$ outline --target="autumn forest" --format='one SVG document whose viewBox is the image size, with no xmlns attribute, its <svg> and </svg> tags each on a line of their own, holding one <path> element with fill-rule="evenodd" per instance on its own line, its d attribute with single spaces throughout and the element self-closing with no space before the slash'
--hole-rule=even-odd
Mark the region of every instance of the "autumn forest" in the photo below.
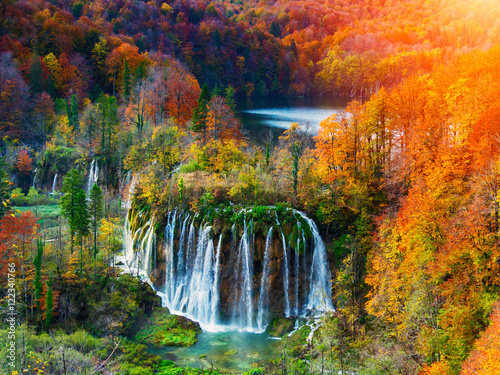
<svg viewBox="0 0 500 375">
<path fill-rule="evenodd" d="M 500 374 L 500 3 L 495 0 L 153 0 L 0 0 L 0 374 L 138 374 L 183 375 L 206 374 L 357 374 L 480 375 Z M 349 104 L 316 126 L 298 119 L 284 129 L 263 128 L 256 138 L 241 121 L 242 101 L 287 97 L 343 98 Z M 197 362 L 182 362 L 182 353 L 171 348 L 197 348 L 214 327 L 274 337 L 266 355 L 255 348 L 248 356 L 236 343 L 219 355 L 191 350 Z"/>
</svg>

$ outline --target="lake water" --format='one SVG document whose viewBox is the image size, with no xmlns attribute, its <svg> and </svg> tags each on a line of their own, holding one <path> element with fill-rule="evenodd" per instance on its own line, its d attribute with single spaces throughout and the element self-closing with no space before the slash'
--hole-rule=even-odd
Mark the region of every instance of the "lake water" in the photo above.
<svg viewBox="0 0 500 375">
<path fill-rule="evenodd" d="M 319 128 L 320 122 L 332 115 L 340 112 L 344 110 L 348 102 L 347 98 L 332 97 L 326 96 L 320 96 L 318 97 L 288 97 L 266 98 L 249 98 L 238 102 L 238 111 L 243 127 L 248 133 L 249 137 L 259 143 L 265 143 L 268 139 L 271 133 L 275 138 L 283 133 L 289 127 L 292 122 L 298 123 L 302 126 L 309 126 L 312 132 L 316 133 Z"/>
<path fill-rule="evenodd" d="M 225 373 L 241 373 L 252 369 L 252 364 L 265 360 L 273 359 L 279 356 L 280 341 L 272 338 L 266 334 L 258 334 L 246 332 L 231 331 L 229 332 L 204 332 L 198 335 L 198 342 L 194 345 L 190 347 L 176 347 L 152 350 L 163 358 L 173 360 L 176 366 L 182 367 L 201 368 L 208 369 L 212 366 L 221 370 Z"/>
</svg>

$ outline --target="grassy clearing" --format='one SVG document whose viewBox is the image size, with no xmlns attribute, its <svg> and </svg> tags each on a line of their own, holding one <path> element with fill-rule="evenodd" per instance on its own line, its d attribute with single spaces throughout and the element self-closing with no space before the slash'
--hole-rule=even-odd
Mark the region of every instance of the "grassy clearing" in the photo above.
<svg viewBox="0 0 500 375">
<path fill-rule="evenodd" d="M 55 204 L 56 205 L 51 205 L 29 206 L 24 207 L 22 206 L 14 206 L 13 209 L 16 214 L 17 211 L 24 212 L 31 211 L 35 217 L 42 219 L 57 219 L 61 214 L 61 209 L 59 205 Z"/>
</svg>

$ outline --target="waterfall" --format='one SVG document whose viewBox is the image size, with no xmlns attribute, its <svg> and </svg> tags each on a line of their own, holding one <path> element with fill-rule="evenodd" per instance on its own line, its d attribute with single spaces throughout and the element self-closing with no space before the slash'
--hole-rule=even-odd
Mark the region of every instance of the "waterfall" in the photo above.
<svg viewBox="0 0 500 375">
<path fill-rule="evenodd" d="M 218 270 L 220 261 L 221 241 L 220 236 L 216 254 L 214 254 L 214 247 L 211 235 L 211 226 L 200 227 L 197 244 L 195 240 L 196 227 L 191 221 L 186 245 L 186 234 L 191 216 L 187 215 L 182 221 L 182 215 L 177 216 L 175 211 L 169 214 L 168 222 L 165 232 L 165 240 L 166 270 L 164 303 L 172 313 L 191 317 L 205 325 L 217 327 L 217 321 L 219 290 L 219 274 Z M 175 262 L 174 251 L 175 222 L 180 221 L 179 251 L 177 253 L 177 262 Z"/>
<path fill-rule="evenodd" d="M 219 273 L 220 265 L 220 257 L 222 241 L 222 232 L 219 237 L 216 255 L 216 259 L 214 271 L 215 274 L 212 289 L 212 293 L 211 316 L 210 323 L 213 328 L 217 327 L 218 322 L 217 318 L 219 303 L 219 279 L 220 271 Z"/>
<path fill-rule="evenodd" d="M 141 254 L 138 270 L 137 268 L 137 275 L 144 279 L 149 281 L 149 276 L 152 270 L 152 261 L 151 257 L 153 253 L 154 243 L 155 239 L 154 228 L 154 220 L 155 219 L 151 218 L 146 225 L 147 229 L 139 247 L 145 250 Z"/>
<path fill-rule="evenodd" d="M 129 273 L 140 277 L 144 280 L 150 282 L 150 275 L 152 271 L 155 245 L 154 218 L 150 218 L 145 224 L 134 232 L 131 231 L 129 215 L 127 215 L 124 227 L 124 241 L 123 245 L 124 249 L 124 255 L 117 257 L 117 262 L 122 262 L 123 264 L 122 268 Z"/>
<path fill-rule="evenodd" d="M 51 195 L 54 195 L 55 191 L 55 188 L 57 180 L 57 173 L 55 173 L 52 186 L 52 190 Z"/>
<path fill-rule="evenodd" d="M 97 183 L 99 170 L 98 166 L 94 158 L 91 163 L 91 164 L 88 175 L 87 192 L 87 196 L 90 196 L 90 192 L 94 184 Z"/>
<path fill-rule="evenodd" d="M 309 218 L 303 213 L 299 211 L 295 211 L 309 224 L 314 240 L 314 245 L 313 258 L 310 273 L 310 292 L 308 298 L 308 309 L 320 308 L 327 310 L 334 310 L 331 301 L 331 273 L 327 263 L 325 246 L 318 229 L 313 220 Z"/>
<path fill-rule="evenodd" d="M 266 238 L 266 242 L 263 263 L 263 269 L 261 277 L 260 288 L 259 293 L 258 312 L 257 323 L 259 332 L 265 330 L 264 320 L 265 316 L 264 305 L 268 303 L 269 283 L 268 284 L 269 272 L 270 250 L 271 241 L 272 241 L 273 226 L 271 226 L 269 230 Z"/>
<path fill-rule="evenodd" d="M 300 238 L 298 234 L 297 236 L 295 257 L 295 300 L 294 315 L 297 316 L 299 315 L 299 260 L 300 242 Z M 301 230 L 300 226 L 300 222 L 297 223 L 298 229 L 299 230 Z"/>
<path fill-rule="evenodd" d="M 243 330 L 252 330 L 253 312 L 253 292 L 252 288 L 253 270 L 252 264 L 253 260 L 252 250 L 248 230 L 248 225 L 245 217 L 244 222 L 244 231 L 239 243 L 238 252 L 236 277 L 236 281 L 234 285 L 235 289 L 236 301 L 234 307 L 233 317 L 234 323 L 239 328 Z M 239 319 L 239 323 L 235 322 Z"/>
<path fill-rule="evenodd" d="M 167 224 L 164 231 L 165 235 L 165 254 L 167 267 L 166 270 L 166 279 L 170 283 L 165 285 L 166 294 L 170 299 L 174 298 L 177 287 L 176 279 L 174 279 L 174 240 L 176 220 L 176 211 L 168 213 Z"/>
<path fill-rule="evenodd" d="M 303 316 L 310 310 L 331 310 L 331 277 L 324 244 L 314 221 L 301 212 L 286 208 L 286 219 L 280 219 L 274 207 L 268 207 L 268 216 L 257 220 L 250 209 L 234 212 L 232 230 L 219 230 L 210 216 L 202 217 L 178 210 L 171 211 L 167 214 L 161 248 L 165 267 L 158 277 L 165 282 L 156 285 L 163 304 L 174 314 L 183 315 L 200 323 L 202 329 L 210 331 L 233 329 L 256 332 L 264 332 L 272 316 L 271 311 L 283 311 L 286 316 Z M 135 212 L 131 209 L 125 223 L 124 256 L 129 272 L 151 282 L 149 276 L 155 267 L 155 219 Z"/>
<path fill-rule="evenodd" d="M 191 277 L 189 281 L 188 294 L 183 299 L 180 311 L 185 312 L 190 316 L 197 317 L 202 322 L 210 321 L 211 303 L 211 292 L 213 281 L 214 270 L 212 269 L 213 257 L 213 242 L 209 235 L 212 227 L 207 225 L 201 232 L 196 249 L 196 256 L 193 267 Z"/>
<path fill-rule="evenodd" d="M 38 168 L 35 168 L 33 172 L 33 174 L 32 187 L 35 188 L 35 182 L 37 174 Z"/>
<path fill-rule="evenodd" d="M 132 264 L 134 260 L 133 238 L 130 226 L 129 219 L 129 215 L 127 215 L 126 218 L 124 226 L 124 239 L 123 243 L 124 251 L 124 258 L 123 260 L 126 266 L 127 265 Z M 130 269 L 129 271 L 131 273 L 132 273 Z"/>
<path fill-rule="evenodd" d="M 289 278 L 288 261 L 288 257 L 287 255 L 288 251 L 288 247 L 286 243 L 286 239 L 283 230 L 280 225 L 281 236 L 282 238 L 282 244 L 284 257 L 283 261 L 284 265 L 284 270 L 283 283 L 284 287 L 285 307 L 285 316 L 288 317 L 290 316 L 290 311 L 289 288 Z M 276 215 L 276 219 L 278 226 L 280 224 Z"/>
</svg>

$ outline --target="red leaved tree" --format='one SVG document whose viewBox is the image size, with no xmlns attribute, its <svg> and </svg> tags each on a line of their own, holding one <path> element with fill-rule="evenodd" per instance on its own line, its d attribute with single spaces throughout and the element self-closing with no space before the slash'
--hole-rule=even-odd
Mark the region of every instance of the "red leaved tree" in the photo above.
<svg viewBox="0 0 500 375">
<path fill-rule="evenodd" d="M 28 175 L 31 173 L 32 169 L 32 160 L 29 156 L 28 151 L 25 149 L 21 149 L 19 152 L 17 161 L 16 162 L 16 168 L 23 174 Z"/>
<path fill-rule="evenodd" d="M 36 236 L 39 225 L 30 210 L 22 213 L 20 217 L 16 217 L 12 212 L 6 214 L 0 221 L 0 277 L 5 280 L 4 276 L 7 269 L 8 264 L 12 262 L 16 263 L 16 268 L 20 266 L 21 275 L 23 280 L 23 285 L 24 301 L 27 305 L 27 292 L 25 264 L 29 263 L 29 251 Z"/>
</svg>

